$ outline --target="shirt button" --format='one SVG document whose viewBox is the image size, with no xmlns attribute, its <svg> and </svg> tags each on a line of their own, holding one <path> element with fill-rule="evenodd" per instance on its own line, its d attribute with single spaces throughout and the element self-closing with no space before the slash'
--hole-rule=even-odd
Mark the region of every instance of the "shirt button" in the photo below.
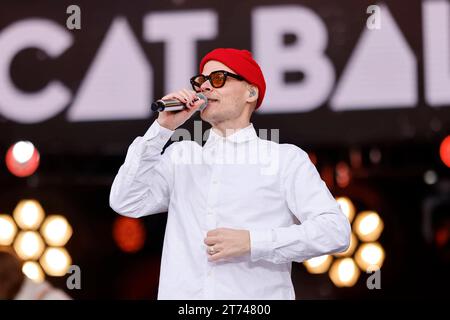
<svg viewBox="0 0 450 320">
<path fill-rule="evenodd" d="M 207 276 L 210 277 L 211 277 L 212 273 L 212 270 L 210 270 L 209 272 L 208 270 Z"/>
<path fill-rule="evenodd" d="M 219 184 L 218 183 L 218 180 L 215 179 L 211 182 L 215 185 Z"/>
</svg>

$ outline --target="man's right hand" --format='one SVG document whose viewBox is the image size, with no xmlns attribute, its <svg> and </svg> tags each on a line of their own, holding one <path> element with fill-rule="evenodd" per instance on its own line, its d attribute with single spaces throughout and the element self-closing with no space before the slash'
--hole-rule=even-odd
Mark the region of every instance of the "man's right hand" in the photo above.
<svg viewBox="0 0 450 320">
<path fill-rule="evenodd" d="M 194 102 L 198 97 L 196 96 L 196 92 L 192 90 L 183 89 L 176 92 L 170 93 L 160 99 L 176 99 L 185 104 L 188 108 L 178 111 L 164 111 L 159 113 L 157 120 L 160 125 L 168 129 L 174 130 L 180 126 L 194 114 L 194 113 L 205 101 L 200 99 Z"/>
</svg>

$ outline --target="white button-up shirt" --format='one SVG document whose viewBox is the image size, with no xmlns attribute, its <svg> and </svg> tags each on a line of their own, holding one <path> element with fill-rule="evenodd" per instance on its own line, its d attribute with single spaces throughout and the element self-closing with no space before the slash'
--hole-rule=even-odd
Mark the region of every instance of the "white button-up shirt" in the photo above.
<svg viewBox="0 0 450 320">
<path fill-rule="evenodd" d="M 350 226 L 339 205 L 331 194 L 306 153 L 295 145 L 278 143 L 260 139 L 251 125 L 223 138 L 212 129 L 203 148 L 196 141 L 181 141 L 172 143 L 162 154 L 163 148 L 174 132 L 161 126 L 155 121 L 142 138 L 138 136 L 129 147 L 125 161 L 114 180 L 110 195 L 110 206 L 120 214 L 134 218 L 167 211 L 168 215 L 162 255 L 158 299 L 296 299 L 291 278 L 292 261 L 300 262 L 313 257 L 345 250 L 349 246 Z M 250 254 L 209 263 L 204 239 L 208 231 L 219 227 L 250 230 Z"/>
</svg>

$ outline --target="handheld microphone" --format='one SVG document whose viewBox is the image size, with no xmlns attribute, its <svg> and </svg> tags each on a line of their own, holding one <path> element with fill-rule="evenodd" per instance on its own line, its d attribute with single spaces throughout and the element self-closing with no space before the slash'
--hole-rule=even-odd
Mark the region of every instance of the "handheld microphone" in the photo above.
<svg viewBox="0 0 450 320">
<path fill-rule="evenodd" d="M 182 110 L 187 108 L 186 104 L 183 103 L 176 99 L 166 99 L 162 100 L 163 99 L 152 102 L 151 109 L 156 112 L 169 111 L 177 111 Z M 199 108 L 198 110 L 202 110 L 206 107 L 208 102 L 206 96 L 201 93 L 196 93 L 197 99 L 194 101 L 198 101 L 200 99 L 205 101 Z"/>
</svg>

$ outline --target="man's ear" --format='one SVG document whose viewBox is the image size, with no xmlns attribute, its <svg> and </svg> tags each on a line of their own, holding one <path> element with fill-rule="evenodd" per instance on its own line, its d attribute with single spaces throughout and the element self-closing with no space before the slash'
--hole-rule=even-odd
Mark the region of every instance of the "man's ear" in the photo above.
<svg viewBox="0 0 450 320">
<path fill-rule="evenodd" d="M 257 101 L 258 97 L 258 88 L 254 86 L 248 86 L 249 94 L 247 101 L 249 102 L 253 102 Z"/>
</svg>

